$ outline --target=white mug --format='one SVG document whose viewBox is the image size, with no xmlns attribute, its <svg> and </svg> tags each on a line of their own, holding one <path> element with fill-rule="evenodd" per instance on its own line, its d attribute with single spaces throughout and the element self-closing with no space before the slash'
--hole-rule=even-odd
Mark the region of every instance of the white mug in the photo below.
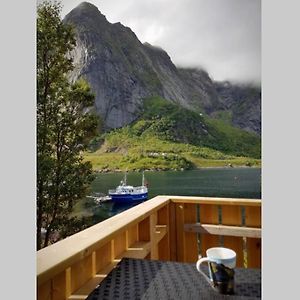
<svg viewBox="0 0 300 300">
<path fill-rule="evenodd" d="M 209 280 L 213 286 L 220 292 L 226 294 L 233 294 L 234 276 L 234 269 L 236 265 L 236 253 L 232 249 L 221 247 L 208 248 L 206 252 L 207 257 L 202 258 L 197 261 L 196 266 L 197 270 L 205 276 L 207 277 L 205 273 L 201 269 L 200 267 L 203 262 L 208 262 L 209 268 Z"/>
</svg>

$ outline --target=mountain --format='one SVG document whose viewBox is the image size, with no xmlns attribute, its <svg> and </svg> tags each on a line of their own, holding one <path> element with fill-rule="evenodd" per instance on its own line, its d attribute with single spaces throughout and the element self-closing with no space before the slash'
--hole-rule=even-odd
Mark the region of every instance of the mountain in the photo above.
<svg viewBox="0 0 300 300">
<path fill-rule="evenodd" d="M 217 91 L 222 100 L 225 110 L 231 114 L 231 121 L 232 125 L 242 128 L 247 131 L 256 133 L 261 134 L 261 88 L 249 85 L 234 85 L 229 82 L 216 82 L 215 85 Z"/>
<path fill-rule="evenodd" d="M 205 167 L 248 166 L 260 166 L 261 147 L 260 138 L 256 135 L 231 126 L 222 121 L 204 116 L 159 97 L 149 97 L 144 100 L 141 115 L 139 119 L 124 127 L 112 130 L 95 139 L 90 146 L 90 151 L 85 155 L 85 159 L 91 162 L 95 170 L 102 172 L 126 170 L 136 171 L 141 169 L 152 170 L 175 170 L 192 169 Z"/>
<path fill-rule="evenodd" d="M 233 84 L 214 82 L 206 71 L 198 69 L 177 68 L 165 50 L 147 43 L 142 44 L 131 29 L 119 23 L 110 24 L 97 7 L 87 2 L 83 2 L 75 8 L 65 17 L 64 22 L 74 25 L 77 44 L 72 54 L 74 59 L 75 69 L 70 75 L 70 79 L 75 80 L 82 76 L 89 82 L 96 96 L 95 103 L 95 109 L 104 121 L 107 129 L 120 128 L 137 120 L 142 114 L 144 98 L 159 96 L 183 108 L 215 118 L 223 118 L 230 124 L 260 135 L 260 89 L 254 92 L 255 88 L 247 86 L 240 87 Z"/>
</svg>

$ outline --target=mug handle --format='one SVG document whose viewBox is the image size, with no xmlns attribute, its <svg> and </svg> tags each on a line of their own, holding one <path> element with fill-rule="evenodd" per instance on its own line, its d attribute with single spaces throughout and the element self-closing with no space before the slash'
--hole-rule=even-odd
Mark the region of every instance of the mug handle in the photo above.
<svg viewBox="0 0 300 300">
<path fill-rule="evenodd" d="M 212 283 L 211 279 L 202 271 L 200 265 L 204 262 L 208 262 L 210 261 L 208 257 L 204 257 L 200 259 L 199 259 L 196 264 L 196 266 L 197 270 L 201 273 L 210 284 Z"/>
</svg>

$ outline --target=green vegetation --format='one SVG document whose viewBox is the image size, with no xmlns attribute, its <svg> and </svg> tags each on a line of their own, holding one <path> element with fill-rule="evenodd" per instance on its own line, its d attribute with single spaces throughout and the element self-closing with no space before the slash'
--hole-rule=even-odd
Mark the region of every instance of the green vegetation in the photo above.
<svg viewBox="0 0 300 300">
<path fill-rule="evenodd" d="M 177 170 L 203 167 L 240 166 L 260 166 L 260 140 L 257 136 L 235 128 L 223 121 L 211 119 L 171 103 L 164 99 L 157 97 L 145 99 L 142 113 L 139 120 L 123 128 L 114 130 L 95 140 L 90 152 L 86 152 L 85 159 L 91 162 L 94 169 L 103 171 L 151 169 L 156 170 Z M 95 151 L 96 141 L 102 145 Z"/>
<path fill-rule="evenodd" d="M 55 2 L 44 2 L 38 6 L 37 15 L 37 200 L 37 249 L 47 246 L 56 232 L 62 237 L 79 230 L 86 224 L 75 217 L 71 217 L 72 208 L 76 201 L 82 199 L 88 191 L 90 184 L 94 178 L 90 162 L 84 162 L 81 153 L 86 149 L 91 137 L 96 133 L 97 121 L 96 116 L 86 112 L 86 108 L 90 107 L 94 101 L 94 97 L 87 83 L 81 79 L 71 85 L 66 74 L 73 69 L 72 61 L 69 54 L 74 49 L 75 40 L 72 28 L 62 22 L 60 18 L 61 6 Z M 42 236 L 42 228 L 45 229 L 45 237 Z"/>
</svg>

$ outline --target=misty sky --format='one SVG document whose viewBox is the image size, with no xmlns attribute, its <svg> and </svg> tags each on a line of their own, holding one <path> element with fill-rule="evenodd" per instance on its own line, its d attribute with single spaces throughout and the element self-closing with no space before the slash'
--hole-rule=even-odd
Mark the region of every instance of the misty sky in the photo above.
<svg viewBox="0 0 300 300">
<path fill-rule="evenodd" d="M 87 2 L 94 3 L 110 23 L 120 22 L 134 31 L 141 42 L 148 42 L 153 45 L 159 46 L 166 50 L 175 65 L 187 67 L 201 67 L 208 71 L 213 80 L 225 80 L 260 83 L 261 77 L 261 0 L 125 0 L 92 0 Z M 62 0 L 63 8 L 63 16 L 83 1 L 77 0 Z"/>
</svg>

